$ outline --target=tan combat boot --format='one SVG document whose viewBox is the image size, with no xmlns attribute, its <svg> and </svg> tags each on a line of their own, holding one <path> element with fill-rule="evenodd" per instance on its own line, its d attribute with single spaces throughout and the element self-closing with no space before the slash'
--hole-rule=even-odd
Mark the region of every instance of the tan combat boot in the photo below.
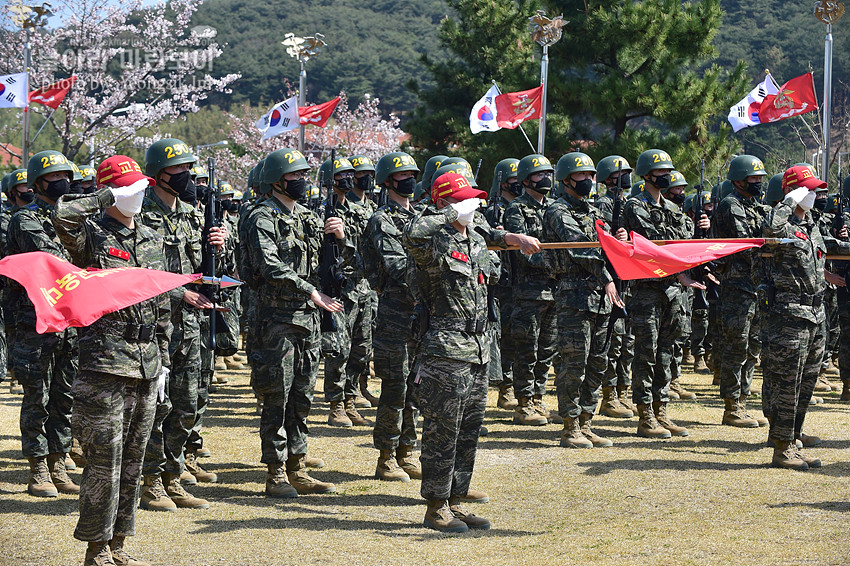
<svg viewBox="0 0 850 566">
<path fill-rule="evenodd" d="M 276 498 L 296 498 L 298 494 L 295 488 L 289 483 L 285 469 L 284 463 L 274 463 L 272 464 L 267 464 L 267 471 L 265 489 L 266 496 Z"/>
<path fill-rule="evenodd" d="M 241 363 L 235 360 L 234 360 L 232 356 L 224 357 L 224 361 L 225 365 L 228 370 L 244 370 L 245 366 Z"/>
<path fill-rule="evenodd" d="M 536 426 L 542 426 L 548 424 L 547 418 L 537 412 L 534 405 L 532 397 L 517 398 L 518 404 L 514 412 L 513 421 L 516 424 Z"/>
<path fill-rule="evenodd" d="M 592 443 L 593 447 L 609 447 L 613 446 L 613 442 L 610 439 L 602 437 L 594 433 L 591 428 L 591 423 L 593 415 L 589 413 L 582 413 L 579 417 L 579 421 L 581 433 L 584 437 Z"/>
<path fill-rule="evenodd" d="M 359 392 L 354 398 L 354 403 L 355 407 L 360 408 L 371 408 L 372 406 L 371 402 L 363 396 Z"/>
<path fill-rule="evenodd" d="M 497 407 L 507 410 L 515 409 L 518 405 L 517 399 L 515 398 L 512 385 L 505 385 L 507 386 L 500 385 L 497 402 Z"/>
<path fill-rule="evenodd" d="M 803 461 L 807 464 L 809 468 L 818 468 L 822 467 L 822 463 L 820 459 L 815 457 L 811 457 L 802 453 L 799 448 L 795 446 L 796 452 L 797 457 Z"/>
<path fill-rule="evenodd" d="M 392 450 L 380 450 L 379 456 L 376 467 L 375 478 L 386 481 L 393 481 L 410 482 L 410 477 L 406 471 L 399 466 Z"/>
<path fill-rule="evenodd" d="M 318 457 L 313 457 L 309 455 L 305 455 L 305 463 L 306 467 L 311 468 L 317 469 L 324 468 L 325 464 L 324 460 Z"/>
<path fill-rule="evenodd" d="M 357 409 L 354 396 L 350 396 L 345 399 L 344 406 L 344 410 L 345 414 L 353 425 L 358 426 L 372 426 L 374 423 L 360 414 Z"/>
<path fill-rule="evenodd" d="M 553 418 L 551 413 L 544 403 L 542 394 L 538 394 L 533 396 L 532 401 L 535 411 L 546 419 L 547 423 L 553 422 Z"/>
<path fill-rule="evenodd" d="M 154 511 L 177 511 L 177 506 L 168 495 L 159 475 L 143 476 L 143 487 L 139 507 L 143 509 Z"/>
<path fill-rule="evenodd" d="M 367 400 L 368 400 L 372 407 L 377 407 L 379 399 L 372 394 L 368 389 L 368 374 L 365 373 L 359 377 L 359 386 L 361 395 Z"/>
<path fill-rule="evenodd" d="M 13 394 L 21 395 L 24 393 L 24 389 L 20 381 L 14 380 L 10 382 L 10 392 Z"/>
<path fill-rule="evenodd" d="M 746 403 L 747 395 L 741 395 L 738 400 L 741 408 L 744 412 L 747 417 L 756 421 L 759 427 L 765 427 L 769 425 L 768 419 L 763 416 L 756 413 L 749 413 L 746 407 Z"/>
<path fill-rule="evenodd" d="M 64 460 L 66 471 L 73 471 L 77 470 L 77 467 L 75 463 L 68 453 L 64 456 Z"/>
<path fill-rule="evenodd" d="M 742 404 L 736 399 L 732 398 L 728 398 L 724 400 L 725 409 L 722 418 L 722 424 L 734 427 L 743 428 L 755 428 L 759 427 L 758 421 L 747 414 Z"/>
<path fill-rule="evenodd" d="M 345 427 L 352 427 L 353 423 L 346 413 L 344 401 L 340 400 L 338 401 L 330 401 L 330 409 L 328 419 L 328 423 L 330 426 Z"/>
<path fill-rule="evenodd" d="M 653 411 L 659 424 L 670 432 L 672 436 L 686 437 L 690 434 L 687 429 L 674 423 L 667 415 L 666 410 L 666 403 L 654 401 L 652 405 Z"/>
<path fill-rule="evenodd" d="M 422 479 L 422 474 L 420 465 L 418 459 L 414 454 L 413 447 L 400 444 L 396 451 L 396 461 L 400 468 L 408 475 L 410 479 Z"/>
<path fill-rule="evenodd" d="M 613 387 L 602 387 L 602 400 L 600 404 L 599 414 L 613 418 L 630 418 L 634 416 L 633 412 L 625 407 L 620 401 Z"/>
<path fill-rule="evenodd" d="M 691 353 L 689 348 L 683 348 L 682 365 L 692 365 L 695 361 L 695 357 Z"/>
<path fill-rule="evenodd" d="M 304 454 L 290 456 L 287 460 L 286 465 L 287 476 L 290 484 L 295 488 L 299 495 L 308 494 L 316 494 L 333 493 L 336 491 L 334 483 L 322 482 L 312 477 L 307 473 Z"/>
<path fill-rule="evenodd" d="M 469 488 L 466 494 L 458 497 L 460 501 L 470 503 L 489 503 L 489 497 L 487 493 Z"/>
<path fill-rule="evenodd" d="M 795 438 L 798 442 L 798 448 L 807 448 L 819 446 L 822 442 L 822 438 L 812 435 L 808 435 L 804 433 L 800 432 Z"/>
<path fill-rule="evenodd" d="M 193 496 L 185 490 L 180 482 L 180 475 L 164 472 L 162 476 L 163 483 L 165 486 L 165 490 L 168 496 L 178 508 L 197 509 L 206 509 L 210 507 L 209 503 L 206 499 L 198 498 Z"/>
<path fill-rule="evenodd" d="M 108 542 L 89 542 L 85 555 L 83 566 L 116 566 Z"/>
<path fill-rule="evenodd" d="M 150 564 L 133 558 L 124 548 L 125 537 L 114 536 L 109 545 L 114 563 L 118 566 L 151 566 Z"/>
<path fill-rule="evenodd" d="M 448 504 L 448 500 L 428 500 L 427 507 L 423 523 L 424 527 L 433 529 L 441 532 L 454 533 L 468 532 L 469 528 L 467 524 L 455 516 Z"/>
<path fill-rule="evenodd" d="M 227 370 L 227 366 L 225 362 L 223 357 L 219 356 L 216 356 L 215 359 L 214 370 L 218 371 L 221 370 Z"/>
<path fill-rule="evenodd" d="M 637 430 L 637 435 L 641 437 L 656 439 L 667 439 L 672 437 L 671 432 L 660 425 L 655 416 L 651 407 L 644 404 L 638 404 L 637 407 L 639 419 Z"/>
<path fill-rule="evenodd" d="M 204 470 L 200 465 L 197 459 L 197 454 L 193 451 L 185 453 L 185 468 L 191 475 L 195 477 L 198 482 L 211 483 L 217 483 L 217 474 Z"/>
<path fill-rule="evenodd" d="M 198 481 L 195 477 L 189 470 L 188 468 L 184 468 L 183 472 L 181 473 L 180 480 L 184 485 L 192 486 L 197 485 Z"/>
<path fill-rule="evenodd" d="M 50 472 L 51 479 L 54 485 L 59 492 L 70 494 L 79 494 L 80 486 L 74 483 L 68 474 L 65 465 L 65 453 L 61 454 L 48 454 L 47 461 Z"/>
<path fill-rule="evenodd" d="M 70 457 L 78 468 L 82 468 L 86 467 L 87 463 L 83 448 L 79 441 L 75 438 L 72 438 L 72 442 L 71 449 L 69 455 Z"/>
<path fill-rule="evenodd" d="M 461 498 L 455 496 L 451 496 L 448 501 L 449 507 L 455 517 L 465 523 L 469 529 L 480 530 L 488 530 L 490 527 L 490 522 L 486 519 L 475 515 L 465 510 L 461 504 Z"/>
<path fill-rule="evenodd" d="M 560 440 L 560 446 L 570 448 L 593 448 L 593 443 L 582 434 L 578 420 L 577 418 L 567 417 L 564 420 L 564 425 Z"/>
<path fill-rule="evenodd" d="M 47 457 L 29 457 L 30 471 L 30 477 L 27 488 L 28 494 L 38 497 L 58 497 L 58 491 L 51 478 L 50 470 L 48 466 Z"/>
<path fill-rule="evenodd" d="M 814 392 L 823 393 L 832 392 L 835 387 L 831 384 L 827 378 L 824 370 L 820 371 L 814 390 Z"/>
<path fill-rule="evenodd" d="M 706 363 L 704 355 L 696 355 L 694 363 L 694 373 L 708 373 L 709 369 Z"/>
<path fill-rule="evenodd" d="M 213 377 L 213 383 L 216 384 L 225 385 L 223 384 L 228 384 L 229 382 L 228 378 L 222 375 L 215 373 Z"/>
<path fill-rule="evenodd" d="M 688 390 L 680 383 L 680 379 L 676 378 L 675 380 L 671 381 L 670 389 L 671 393 L 675 391 L 679 398 L 683 400 L 691 400 L 696 398 L 696 394 Z"/>
<path fill-rule="evenodd" d="M 804 471 L 808 470 L 808 464 L 798 457 L 796 448 L 792 442 L 787 441 L 775 441 L 774 453 L 772 458 L 771 467 L 784 468 L 799 471 Z"/>
<path fill-rule="evenodd" d="M 244 364 L 247 360 L 247 358 L 237 353 L 230 357 L 235 361 Z"/>
<path fill-rule="evenodd" d="M 638 414 L 636 406 L 632 402 L 628 394 L 628 387 L 618 386 L 616 389 L 618 398 L 620 402 L 625 408 L 631 410 L 634 416 Z"/>
</svg>

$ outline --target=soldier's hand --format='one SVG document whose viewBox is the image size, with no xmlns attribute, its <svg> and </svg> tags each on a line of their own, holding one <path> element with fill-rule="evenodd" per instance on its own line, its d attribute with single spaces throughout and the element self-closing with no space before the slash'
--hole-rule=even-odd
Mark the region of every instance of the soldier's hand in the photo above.
<svg viewBox="0 0 850 566">
<path fill-rule="evenodd" d="M 319 307 L 330 312 L 342 312 L 343 306 L 339 301 L 315 289 L 309 298 Z"/>
<path fill-rule="evenodd" d="M 605 285 L 604 289 L 606 295 L 613 305 L 621 308 L 625 307 L 624 303 L 618 293 L 615 286 L 614 282 L 610 282 Z"/>
<path fill-rule="evenodd" d="M 208 238 L 208 243 L 214 246 L 219 249 L 223 247 L 225 243 L 228 234 L 226 228 L 220 227 L 211 227 Z"/>
<path fill-rule="evenodd" d="M 677 276 L 678 281 L 683 285 L 687 287 L 691 287 L 702 290 L 706 290 L 706 286 L 704 284 L 694 280 L 690 277 L 684 273 L 679 273 Z"/>
<path fill-rule="evenodd" d="M 324 230 L 324 234 L 333 234 L 336 239 L 344 239 L 345 236 L 344 231 L 344 227 L 343 220 L 338 217 L 330 217 L 325 221 Z"/>
<path fill-rule="evenodd" d="M 706 231 L 710 229 L 710 221 L 707 215 L 703 214 L 700 218 L 698 222 L 698 227 L 702 230 Z"/>
<path fill-rule="evenodd" d="M 720 283 L 716 276 L 710 272 L 706 272 L 705 274 L 705 278 L 709 280 L 714 284 L 716 285 L 720 285 Z"/>
<path fill-rule="evenodd" d="M 845 278 L 837 274 L 824 269 L 824 275 L 827 282 L 838 287 L 846 287 L 846 282 Z"/>
<path fill-rule="evenodd" d="M 523 254 L 530 255 L 541 251 L 539 240 L 537 238 L 522 234 L 509 233 L 505 235 L 505 241 L 507 245 L 519 247 Z"/>
<path fill-rule="evenodd" d="M 614 235 L 617 240 L 625 242 L 628 238 L 628 234 L 624 227 L 620 227 L 614 234 Z"/>
<path fill-rule="evenodd" d="M 838 237 L 843 240 L 847 240 L 848 238 L 848 229 L 846 225 L 842 227 L 842 228 L 838 233 Z"/>
<path fill-rule="evenodd" d="M 196 307 L 196 308 L 205 309 L 213 308 L 213 304 L 207 297 L 200 293 L 187 289 L 184 293 L 183 300 L 189 304 Z"/>
</svg>

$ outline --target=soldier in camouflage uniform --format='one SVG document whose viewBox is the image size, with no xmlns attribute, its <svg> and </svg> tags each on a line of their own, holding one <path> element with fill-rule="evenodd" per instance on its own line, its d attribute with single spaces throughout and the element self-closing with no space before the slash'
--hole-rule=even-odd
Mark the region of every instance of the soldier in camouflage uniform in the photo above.
<svg viewBox="0 0 850 566">
<path fill-rule="evenodd" d="M 563 447 L 577 448 L 610 447 L 614 443 L 592 432 L 591 423 L 599 398 L 599 392 L 607 363 L 608 327 L 612 305 L 624 307 L 600 248 L 553 250 L 548 261 L 558 280 L 555 297 L 558 308 L 558 341 L 560 360 L 556 381 L 558 411 L 564 422 L 560 443 Z M 586 200 L 591 191 L 596 170 L 590 157 L 583 153 L 573 152 L 562 156 L 557 163 L 555 178 L 563 195 L 547 208 L 543 218 L 543 241 L 598 241 L 595 222 L 601 219 L 601 213 Z M 628 239 L 625 230 L 620 228 L 616 235 L 621 241 Z"/>
<path fill-rule="evenodd" d="M 366 426 L 373 424 L 358 412 L 355 405 L 360 377 L 366 371 L 371 352 L 372 313 L 370 296 L 371 292 L 363 270 L 363 262 L 360 252 L 361 240 L 370 216 L 365 208 L 350 201 L 346 196 L 354 187 L 354 166 L 345 157 L 337 157 L 335 161 L 328 160 L 323 163 L 319 172 L 320 183 L 330 188 L 336 196 L 333 206 L 333 215 L 342 219 L 346 229 L 346 235 L 340 255 L 343 259 L 341 269 L 345 279 L 341 300 L 345 309 L 334 317 L 338 330 L 322 335 L 329 338 L 330 348 L 325 351 L 324 372 L 324 389 L 326 400 L 331 404 L 327 423 L 332 426 L 349 427 L 353 425 Z"/>
<path fill-rule="evenodd" d="M 7 197 L 9 206 L 0 211 L 0 258 L 8 256 L 7 240 L 9 225 L 12 217 L 20 208 L 31 205 L 35 197 L 34 192 L 27 187 L 26 177 L 27 169 L 18 169 L 3 177 L 3 192 Z M 15 325 L 15 314 L 13 306 L 8 303 L 12 291 L 8 279 L 4 278 L 0 283 L 0 336 L 2 340 L 0 366 L 0 376 L 5 378 L 7 370 L 11 368 L 9 360 Z M 16 388 L 14 378 L 11 383 L 12 392 L 22 393 L 23 391 L 19 384 Z"/>
<path fill-rule="evenodd" d="M 70 328 L 62 332 L 37 334 L 35 311 L 23 288 L 18 283 L 11 283 L 10 303 L 15 312 L 14 332 L 10 359 L 15 376 L 25 389 L 20 416 L 23 452 L 30 464 L 29 494 L 40 497 L 57 497 L 57 492 L 78 493 L 79 488 L 66 473 L 65 458 L 71 447 L 70 423 L 73 401 L 71 386 L 76 375 L 78 355 L 76 328 Z M 58 239 L 50 218 L 57 200 L 68 192 L 73 170 L 65 156 L 56 151 L 43 151 L 31 157 L 27 169 L 27 186 L 35 191 L 36 199 L 19 210 L 11 217 L 7 237 L 8 255 L 38 251 L 49 253 L 68 261 L 67 252 Z"/>
<path fill-rule="evenodd" d="M 515 410 L 513 423 L 540 426 L 548 423 L 551 416 L 543 401 L 548 373 L 557 352 L 556 306 L 553 294 L 555 280 L 545 260 L 546 254 L 539 253 L 529 256 L 513 252 L 513 288 L 514 307 L 511 323 L 511 335 L 515 349 L 515 361 L 513 367 L 514 389 L 518 404 Z M 506 210 L 504 216 L 504 226 L 507 231 L 540 238 L 543 231 L 543 215 L 550 202 L 547 196 L 553 187 L 552 176 L 554 169 L 546 157 L 538 154 L 532 154 L 523 158 L 518 165 L 517 180 L 524 185 L 525 193 L 513 200 Z"/>
<path fill-rule="evenodd" d="M 689 350 L 694 359 L 693 363 L 694 371 L 700 373 L 708 371 L 706 360 L 707 354 L 710 350 L 709 329 L 709 313 L 707 308 L 710 304 L 708 297 L 711 290 L 709 286 L 713 284 L 709 278 L 705 282 L 708 289 L 701 294 L 707 299 L 696 304 L 697 290 L 692 293 L 690 298 L 691 326 L 691 333 L 689 341 Z M 695 222 L 695 195 L 690 195 L 686 200 L 683 211 L 691 220 Z M 707 216 L 712 217 L 714 204 L 710 201 L 710 193 L 706 191 L 702 194 L 703 202 L 703 211 Z"/>
<path fill-rule="evenodd" d="M 628 305 L 636 341 L 633 368 L 633 400 L 638 409 L 639 421 L 637 432 L 639 436 L 651 438 L 668 438 L 672 435 L 688 436 L 687 429 L 677 425 L 667 417 L 666 406 L 669 401 L 670 367 L 674 343 L 682 331 L 685 311 L 683 286 L 705 287 L 695 282 L 687 274 L 681 273 L 676 276 L 637 280 L 632 285 L 633 293 Z M 651 240 L 690 238 L 694 227 L 676 205 L 666 199 L 660 192 L 669 186 L 674 167 L 667 152 L 657 149 L 651 149 L 641 153 L 634 171 L 645 180 L 644 190 L 626 202 L 624 210 L 624 227 L 630 232 L 634 231 Z M 708 229 L 711 225 L 704 215 L 699 221 L 701 229 Z"/>
<path fill-rule="evenodd" d="M 373 336 L 375 374 L 382 382 L 373 435 L 374 446 L 379 452 L 375 475 L 379 479 L 390 481 L 409 481 L 411 477 L 421 477 L 421 472 L 413 454 L 416 438 L 416 413 L 409 381 L 411 369 L 414 365 L 415 344 L 413 327 L 414 296 L 408 281 L 409 260 L 407 251 L 402 242 L 402 232 L 416 214 L 409 200 L 412 196 L 418 167 L 407 153 L 393 152 L 382 156 L 377 165 L 375 182 L 388 188 L 387 203 L 376 211 L 369 220 L 364 237 L 363 252 L 364 264 L 369 282 L 379 296 L 377 321 Z"/>
<path fill-rule="evenodd" d="M 282 149 L 268 154 L 262 166 L 261 181 L 270 194 L 251 211 L 243 228 L 251 252 L 250 271 L 258 275 L 256 282 L 258 306 L 255 343 L 250 355 L 253 387 L 263 400 L 260 428 L 262 460 L 267 466 L 265 493 L 269 497 L 289 498 L 304 494 L 330 493 L 335 491 L 335 485 L 314 479 L 306 471 L 308 431 L 307 422 L 316 382 L 321 344 L 318 307 L 333 312 L 342 312 L 342 304 L 317 290 L 320 247 L 324 233 L 333 234 L 345 254 L 345 238 L 342 219 L 333 216 L 324 222 L 297 201 L 305 197 L 309 167 L 303 155 L 296 150 Z"/>
<path fill-rule="evenodd" d="M 825 274 L 827 281 L 824 291 L 824 301 L 825 317 L 823 331 L 826 337 L 826 342 L 823 360 L 820 373 L 814 391 L 821 394 L 838 388 L 830 383 L 825 373 L 830 365 L 833 348 L 837 346 L 837 331 L 833 331 L 830 325 L 833 320 L 837 323 L 837 304 L 835 279 L 841 277 L 833 271 L 837 270 L 834 262 L 828 261 L 825 268 Z M 827 212 L 827 206 L 829 202 L 827 186 L 815 189 L 816 197 L 814 205 L 810 212 L 814 221 L 826 242 L 835 239 L 832 235 L 832 226 L 834 214 Z M 835 246 L 830 241 L 827 246 Z"/>
<path fill-rule="evenodd" d="M 169 335 L 171 330 L 169 297 L 164 294 L 104 316 L 80 331 L 80 370 L 73 384 L 75 406 L 72 424 L 75 436 L 81 439 L 87 461 L 81 484 L 79 521 L 73 536 L 89 543 L 85 565 L 104 564 L 102 559 L 111 556 L 115 564 L 144 564 L 131 558 L 124 548 L 124 537 L 135 535 L 135 517 L 144 449 L 152 427 L 156 406 L 157 386 L 160 376 L 167 372 Z M 91 195 L 69 195 L 59 199 L 52 219 L 58 236 L 69 252 L 73 263 L 79 267 L 104 269 L 124 267 L 164 268 L 163 238 L 154 231 L 134 221 L 134 215 L 140 212 L 146 186 L 155 182 L 143 175 L 137 163 L 129 157 L 113 156 L 100 165 L 98 175 L 102 189 Z"/>
<path fill-rule="evenodd" d="M 490 522 L 467 512 L 461 505 L 461 497 L 468 492 L 473 470 L 479 430 L 483 421 L 488 381 L 489 343 L 485 332 L 487 312 L 486 293 L 487 273 L 491 274 L 494 284 L 498 271 L 487 266 L 492 260 L 484 237 L 476 230 L 468 230 L 484 192 L 472 188 L 464 176 L 454 173 L 446 173 L 435 178 L 432 194 L 434 204 L 421 211 L 405 230 L 404 240 L 415 262 L 416 284 L 429 315 L 427 330 L 421 345 L 422 361 L 416 380 L 418 397 L 424 418 L 422 449 L 423 475 L 421 493 L 428 503 L 423 526 L 446 532 L 464 532 L 470 529 L 489 529 Z M 536 251 L 540 248 L 535 239 L 494 230 L 495 244 L 518 244 L 527 252 Z"/>
</svg>

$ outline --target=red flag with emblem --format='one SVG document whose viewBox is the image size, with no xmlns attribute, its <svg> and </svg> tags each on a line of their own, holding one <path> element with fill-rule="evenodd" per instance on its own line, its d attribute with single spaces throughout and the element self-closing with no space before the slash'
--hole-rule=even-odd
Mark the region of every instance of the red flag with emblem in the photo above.
<svg viewBox="0 0 850 566">
<path fill-rule="evenodd" d="M 497 125 L 503 128 L 514 129 L 521 123 L 527 120 L 540 119 L 543 85 L 529 90 L 517 92 L 499 94 L 495 99 Z"/>
<path fill-rule="evenodd" d="M 110 269 L 82 269 L 47 252 L 32 252 L 12 255 L 0 260 L 0 274 L 15 280 L 23 286 L 35 308 L 37 320 L 36 329 L 38 333 L 58 332 L 70 327 L 81 327 L 88 326 L 105 314 L 133 305 L 197 280 L 199 275 L 183 275 L 163 271 L 133 267 L 122 267 Z M 109 254 L 129 261 L 130 253 L 110 247 Z"/>
<path fill-rule="evenodd" d="M 300 125 L 314 125 L 320 127 L 324 127 L 340 101 L 340 96 L 321 104 L 298 108 L 299 119 Z"/>
<path fill-rule="evenodd" d="M 41 104 L 56 110 L 66 96 L 77 79 L 76 75 L 68 78 L 32 91 L 29 94 L 29 102 Z"/>
<path fill-rule="evenodd" d="M 790 80 L 780 87 L 778 93 L 766 96 L 762 102 L 758 112 L 759 121 L 762 123 L 779 121 L 794 116 L 807 113 L 816 110 L 818 106 L 813 80 L 813 74 L 810 72 Z"/>
<path fill-rule="evenodd" d="M 602 248 L 621 280 L 661 278 L 681 272 L 691 268 L 743 250 L 763 246 L 765 239 L 756 238 L 743 240 L 737 238 L 735 242 L 704 239 L 675 243 L 659 246 L 635 232 L 631 232 L 632 243 L 619 241 L 604 229 L 603 221 L 597 221 L 596 227 L 598 238 Z"/>
</svg>

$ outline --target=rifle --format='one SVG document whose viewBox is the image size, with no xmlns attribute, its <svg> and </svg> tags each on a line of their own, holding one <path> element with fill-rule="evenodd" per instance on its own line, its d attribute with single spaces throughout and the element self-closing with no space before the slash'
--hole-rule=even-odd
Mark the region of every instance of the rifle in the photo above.
<svg viewBox="0 0 850 566">
<path fill-rule="evenodd" d="M 319 269 L 321 288 L 322 293 L 334 298 L 339 299 L 346 281 L 342 271 L 342 261 L 334 234 L 325 234 L 322 245 Z M 321 179 L 319 184 L 324 184 L 326 189 L 326 199 L 324 216 L 325 220 L 335 216 L 336 194 L 333 188 L 334 181 L 333 174 L 333 165 L 335 161 L 335 149 L 331 149 L 331 174 L 329 179 Z M 321 309 L 321 332 L 336 332 L 338 328 L 332 312 Z"/>
<path fill-rule="evenodd" d="M 842 239 L 839 234 L 846 226 L 846 222 L 844 214 L 843 194 L 840 189 L 836 194 L 837 203 L 836 204 L 836 211 L 832 223 L 832 228 L 833 236 L 837 239 Z"/>
<path fill-rule="evenodd" d="M 493 209 L 498 206 L 498 203 L 501 198 L 501 185 L 502 171 L 500 170 L 497 175 L 496 184 L 498 188 L 498 194 L 494 189 L 489 196 L 488 208 L 491 209 L 491 216 L 493 213 Z"/>
<path fill-rule="evenodd" d="M 705 173 L 705 160 L 701 158 L 700 171 L 700 186 L 693 200 L 693 207 L 695 224 L 694 231 L 694 239 L 701 239 L 705 238 L 707 234 L 697 225 L 704 212 L 703 190 Z M 709 305 L 705 289 L 694 289 L 693 310 L 708 309 Z M 705 283 L 707 267 L 702 265 L 695 270 L 696 280 Z"/>
<path fill-rule="evenodd" d="M 215 186 L 215 158 L 208 158 L 209 186 L 205 196 L 204 225 L 202 232 L 202 271 L 204 276 L 216 279 L 216 247 L 209 243 L 209 235 L 213 227 L 218 228 L 222 225 L 221 204 Z M 210 312 L 210 349 L 214 351 L 216 347 L 217 322 L 220 322 L 225 331 L 227 327 L 217 305 L 221 303 L 221 295 L 220 288 L 215 285 L 204 285 L 201 292 L 214 304 Z"/>
<path fill-rule="evenodd" d="M 482 163 L 484 158 L 480 158 L 477 164 L 477 166 L 474 175 L 474 179 L 477 183 L 477 181 Z"/>
<path fill-rule="evenodd" d="M 615 196 L 613 204 L 612 217 L 610 226 L 612 234 L 617 232 L 621 227 L 622 193 L 623 189 L 621 185 L 620 178 L 622 175 L 622 160 L 617 159 L 618 173 Z M 609 322 L 609 328 L 613 332 L 614 323 L 619 319 L 627 317 L 627 311 L 625 307 L 619 307 L 613 304 Z M 615 285 L 618 294 L 622 299 L 623 287 L 623 281 L 617 276 L 615 271 L 611 269 Z M 610 341 L 610 331 L 607 338 Z"/>
</svg>

